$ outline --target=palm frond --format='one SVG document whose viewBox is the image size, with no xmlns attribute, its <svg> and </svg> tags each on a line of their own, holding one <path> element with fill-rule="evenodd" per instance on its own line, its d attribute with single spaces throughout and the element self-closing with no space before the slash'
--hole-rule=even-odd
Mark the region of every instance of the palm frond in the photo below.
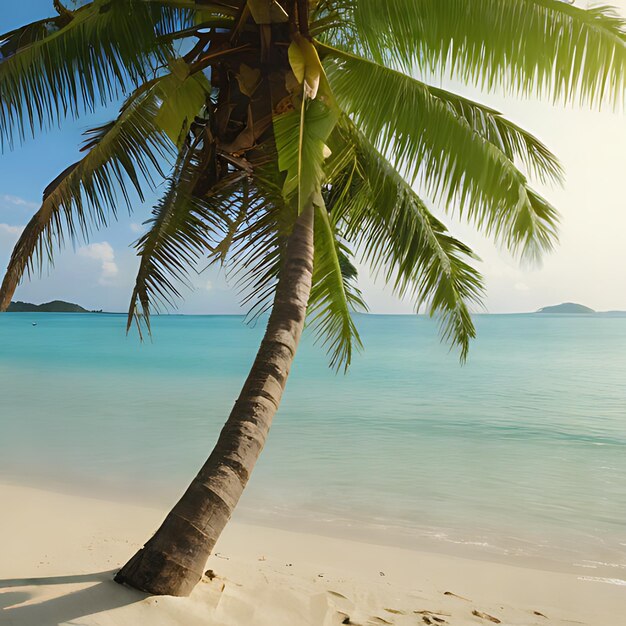
<svg viewBox="0 0 626 626">
<path fill-rule="evenodd" d="M 227 278 L 234 283 L 242 296 L 242 305 L 248 308 L 248 321 L 253 322 L 270 310 L 287 240 L 298 215 L 295 203 L 283 196 L 283 187 L 276 163 L 271 161 L 256 169 L 244 192 L 234 200 L 238 206 L 231 220 L 224 239 L 218 246 L 220 257 L 227 269 Z M 345 243 L 335 237 L 335 227 L 325 207 L 316 205 L 314 222 L 315 226 L 315 255 L 313 281 L 308 319 L 315 331 L 319 342 L 328 349 L 333 367 L 349 366 L 354 347 L 361 348 L 361 342 L 351 316 L 351 312 L 367 310 L 356 284 L 356 270 L 350 261 L 351 254 Z"/>
<path fill-rule="evenodd" d="M 501 151 L 512 161 L 521 163 L 528 173 L 543 182 L 563 183 L 563 171 L 557 157 L 535 136 L 506 118 L 498 111 L 490 107 L 439 87 L 421 82 L 430 95 L 446 104 L 452 112 L 466 122 L 478 134 Z M 332 47 L 320 46 L 323 51 L 337 54 L 337 49 L 333 50 Z M 344 58 L 351 58 L 348 52 Z"/>
<path fill-rule="evenodd" d="M 462 119 L 466 121 L 473 131 L 495 146 L 513 162 L 519 162 L 526 170 L 529 176 L 536 178 L 543 183 L 562 183 L 564 174 L 562 167 L 557 157 L 537 138 L 527 131 L 507 119 L 498 111 L 492 108 L 443 89 L 428 85 L 428 90 L 432 96 L 446 103 L 451 110 Z"/>
<path fill-rule="evenodd" d="M 95 106 L 109 102 L 131 87 L 136 87 L 147 79 L 156 67 L 165 64 L 170 55 L 169 46 L 159 37 L 170 28 L 182 27 L 188 20 L 182 10 L 140 0 L 96 0 L 68 14 L 69 18 L 47 20 L 8 34 L 2 44 L 0 62 L 0 143 L 12 145 L 16 136 L 23 140 L 27 132 L 34 135 L 41 129 L 58 122 L 68 115 L 75 117 L 85 110 L 93 110 Z"/>
<path fill-rule="evenodd" d="M 469 308 L 480 304 L 483 292 L 482 277 L 468 262 L 476 258 L 470 248 L 450 235 L 444 225 L 431 214 L 425 204 L 398 173 L 363 135 L 349 121 L 344 119 L 331 144 L 339 158 L 342 145 L 352 146 L 351 159 L 342 154 L 342 165 L 335 169 L 331 179 L 333 196 L 332 203 L 337 216 L 344 224 L 344 236 L 354 244 L 375 273 L 383 273 L 386 282 L 400 298 L 409 297 L 413 299 L 417 309 L 426 302 L 431 316 L 439 317 L 443 339 L 459 347 L 462 361 L 467 357 L 470 340 L 476 335 Z"/>
<path fill-rule="evenodd" d="M 62 246 L 66 238 L 75 239 L 79 234 L 87 238 L 91 229 L 107 225 L 110 215 L 116 216 L 119 190 L 130 209 L 130 199 L 127 189 L 128 180 L 143 200 L 143 182 L 151 183 L 151 172 L 159 172 L 162 160 L 170 151 L 170 144 L 154 122 L 163 93 L 158 81 L 153 81 L 131 96 L 115 121 L 87 132 L 87 140 L 82 150 L 87 152 L 81 160 L 66 168 L 44 191 L 42 205 L 27 225 L 14 248 L 0 291 L 0 310 L 5 310 L 25 272 L 29 274 L 37 268 L 41 271 L 45 260 L 51 261 L 56 248 Z"/>
<path fill-rule="evenodd" d="M 245 0 L 213 0 L 209 2 L 205 0 L 133 0 L 151 4 L 157 12 L 161 12 L 161 17 L 158 23 L 158 33 L 167 37 L 171 35 L 177 36 L 186 30 L 193 32 L 199 27 L 224 27 L 226 22 L 231 23 L 238 14 Z"/>
<path fill-rule="evenodd" d="M 328 35 L 333 42 L 344 41 L 350 40 L 353 36 L 353 26 L 351 18 L 353 9 L 350 0 L 320 0 L 311 6 L 310 23 L 310 31 L 313 36 L 320 40 L 325 41 Z"/>
<path fill-rule="evenodd" d="M 274 118 L 274 127 L 279 169 L 286 173 L 283 194 L 287 201 L 295 200 L 300 213 L 306 205 L 312 204 L 318 206 L 324 205 L 321 193 L 321 185 L 324 178 L 323 164 L 326 157 L 326 141 L 337 120 L 337 114 L 319 99 L 302 99 L 301 109 L 293 109 Z"/>
<path fill-rule="evenodd" d="M 606 5 L 583 9 L 561 0 L 385 0 L 355 0 L 352 17 L 355 41 L 361 44 L 361 48 L 379 60 L 411 72 L 416 66 L 423 72 L 446 72 L 490 90 L 500 87 L 527 95 L 541 94 L 560 101 L 573 102 L 577 99 L 594 105 L 606 100 L 623 101 L 626 82 L 626 25 L 616 10 Z"/>
<path fill-rule="evenodd" d="M 308 42 L 300 47 L 295 41 L 290 48 L 290 61 L 295 76 L 302 85 L 301 106 L 274 118 L 274 129 L 279 169 L 285 173 L 283 196 L 287 204 L 296 204 L 298 214 L 308 209 L 314 209 L 315 260 L 309 314 L 318 337 L 329 352 L 332 367 L 348 367 L 351 360 L 353 343 L 360 347 L 360 340 L 351 315 L 352 309 L 365 307 L 357 288 L 352 289 L 349 281 L 344 280 L 339 259 L 344 251 L 335 238 L 334 229 L 330 222 L 322 191 L 322 185 L 325 179 L 324 163 L 330 152 L 326 143 L 339 118 L 339 112 L 325 76 L 317 53 Z"/>
<path fill-rule="evenodd" d="M 155 118 L 155 124 L 169 137 L 173 144 L 180 149 L 187 138 L 193 122 L 207 101 L 211 92 L 211 86 L 204 74 L 199 72 L 191 74 L 189 66 L 183 59 L 170 60 L 169 66 L 172 71 L 158 81 L 158 94 L 161 100 L 158 112 Z"/>
<path fill-rule="evenodd" d="M 238 207 L 236 220 L 238 226 L 233 236 L 225 263 L 228 281 L 232 281 L 240 296 L 242 306 L 248 310 L 247 321 L 252 323 L 271 309 L 286 243 L 298 215 L 295 205 L 285 203 L 280 185 L 276 179 L 275 164 L 270 163 L 256 170 L 250 183 L 242 197 L 237 199 Z"/>
<path fill-rule="evenodd" d="M 228 280 L 232 280 L 242 298 L 241 304 L 248 309 L 247 321 L 253 323 L 271 309 L 288 239 L 299 215 L 297 203 L 291 192 L 285 195 L 285 173 L 280 171 L 276 146 L 272 139 L 260 147 L 255 159 L 251 161 L 253 173 L 246 191 L 245 206 L 240 205 L 240 211 L 247 207 L 245 216 L 234 238 L 226 264 Z"/>
<path fill-rule="evenodd" d="M 482 128 L 473 126 L 444 99 L 441 92 L 434 95 L 426 84 L 374 62 L 324 46 L 323 50 L 327 55 L 325 63 L 329 80 L 338 102 L 372 144 L 378 148 L 407 179 L 410 184 L 418 184 L 432 200 L 443 203 L 449 210 L 456 210 L 513 252 L 534 257 L 553 244 L 556 238 L 557 212 L 544 202 L 539 213 L 528 188 L 526 178 L 505 152 L 478 132 Z M 522 145 L 517 136 L 516 147 L 521 149 Z M 504 145 L 509 150 L 512 138 Z"/>
<path fill-rule="evenodd" d="M 336 226 L 331 219 L 325 207 L 316 207 L 314 227 L 315 246 L 313 279 L 309 301 L 308 320 L 322 346 L 326 348 L 330 356 L 330 367 L 337 369 L 342 367 L 347 370 L 351 362 L 354 348 L 361 349 L 362 345 L 356 326 L 352 317 L 352 312 L 367 311 L 367 306 L 355 282 L 355 269 L 349 261 L 351 254 L 345 243 L 335 239 Z"/>
<path fill-rule="evenodd" d="M 202 17 L 209 15 L 228 15 L 233 17 L 237 16 L 238 12 L 247 0 L 214 0 L 210 1 L 204 0 L 141 0 L 155 4 L 167 6 L 178 9 L 184 9 L 189 11 L 200 12 Z"/>
<path fill-rule="evenodd" d="M 43 39 L 50 34 L 50 32 L 61 28 L 68 23 L 68 16 L 58 16 L 38 20 L 2 34 L 0 34 L 0 60 L 3 60 L 16 54 L 20 49 L 33 44 Z"/>
<path fill-rule="evenodd" d="M 131 327 L 134 319 L 141 337 L 143 323 L 150 333 L 150 313 L 165 307 L 174 307 L 176 299 L 181 297 L 178 284 L 189 284 L 188 273 L 195 268 L 200 259 L 210 253 L 222 233 L 240 178 L 233 179 L 232 185 L 215 182 L 210 191 L 201 197 L 194 195 L 195 186 L 203 172 L 204 162 L 197 150 L 200 140 L 182 150 L 177 164 L 164 195 L 154 208 L 152 218 L 147 222 L 149 229 L 135 244 L 140 262 L 128 314 L 127 329 Z M 202 150 L 210 150 L 209 141 Z"/>
</svg>

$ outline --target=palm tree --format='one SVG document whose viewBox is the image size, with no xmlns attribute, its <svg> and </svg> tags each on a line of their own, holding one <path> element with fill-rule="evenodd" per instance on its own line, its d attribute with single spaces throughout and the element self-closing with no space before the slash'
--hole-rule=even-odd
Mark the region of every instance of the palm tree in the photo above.
<svg viewBox="0 0 626 626">
<path fill-rule="evenodd" d="M 0 36 L 0 137 L 4 147 L 122 96 L 126 99 L 115 121 L 87 132 L 83 158 L 66 169 L 45 189 L 42 203 L 16 244 L 0 292 L 0 309 L 5 311 L 21 279 L 42 266 L 67 239 L 85 238 L 115 218 L 120 198 L 131 206 L 130 188 L 138 192 L 165 178 L 166 191 L 154 209 L 145 234 L 135 244 L 140 262 L 127 323 L 149 331 L 150 310 L 175 304 L 180 285 L 202 259 L 225 265 L 254 316 L 270 312 L 265 336 L 245 384 L 209 458 L 156 533 L 115 576 L 118 581 L 155 594 L 188 595 L 202 575 L 207 558 L 236 505 L 262 449 L 280 400 L 306 319 L 329 352 L 332 367 L 347 368 L 360 341 L 351 313 L 366 306 L 354 280 L 353 252 L 368 262 L 400 296 L 410 297 L 440 319 L 442 337 L 459 347 L 462 360 L 475 333 L 469 310 L 480 302 L 484 287 L 470 248 L 454 238 L 429 210 L 427 200 L 461 216 L 519 256 L 536 257 L 555 243 L 558 214 L 528 183 L 529 176 L 543 183 L 561 181 L 560 163 L 540 141 L 493 109 L 431 84 L 444 73 L 487 90 L 501 89 L 512 95 L 544 96 L 563 103 L 622 104 L 626 72 L 625 25 L 609 7 L 583 10 L 558 0 L 141 0 L 93 0 L 71 10 L 54 0 L 57 15 Z"/>
</svg>

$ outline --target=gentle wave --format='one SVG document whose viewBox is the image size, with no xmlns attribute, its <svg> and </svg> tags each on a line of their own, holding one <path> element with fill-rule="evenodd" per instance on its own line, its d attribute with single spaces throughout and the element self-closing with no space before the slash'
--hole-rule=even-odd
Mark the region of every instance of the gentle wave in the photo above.
<svg viewBox="0 0 626 626">
<path fill-rule="evenodd" d="M 626 586 L 626 580 L 613 578 L 596 577 L 580 576 L 579 575 L 578 579 L 584 581 L 592 582 L 596 582 L 608 584 L 620 586 Z"/>
</svg>

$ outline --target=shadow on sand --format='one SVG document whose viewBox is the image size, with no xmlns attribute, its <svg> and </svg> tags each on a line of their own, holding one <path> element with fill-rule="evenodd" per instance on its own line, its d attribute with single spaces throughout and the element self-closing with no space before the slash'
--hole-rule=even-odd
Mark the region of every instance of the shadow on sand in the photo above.
<svg viewBox="0 0 626 626">
<path fill-rule="evenodd" d="M 14 626 L 55 626 L 90 615 L 123 607 L 139 602 L 145 598 L 144 594 L 119 585 L 111 580 L 115 571 L 104 571 L 95 573 L 37 578 L 7 579 L 0 580 L 0 624 Z M 61 595 L 37 601 L 35 591 L 51 591 L 43 588 L 55 585 L 73 585 L 93 582 L 87 587 L 73 591 L 69 590 Z M 32 604 L 21 604 L 35 598 Z M 22 587 L 31 587 L 28 591 Z"/>
</svg>

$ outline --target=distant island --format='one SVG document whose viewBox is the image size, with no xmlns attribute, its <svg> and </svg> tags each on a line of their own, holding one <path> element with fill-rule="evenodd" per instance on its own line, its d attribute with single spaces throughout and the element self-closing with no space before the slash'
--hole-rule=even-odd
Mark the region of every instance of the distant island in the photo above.
<svg viewBox="0 0 626 626">
<path fill-rule="evenodd" d="M 613 316 L 620 317 L 626 316 L 626 311 L 615 310 L 611 311 L 595 311 L 594 309 L 578 303 L 567 302 L 557 305 L 544 307 L 535 312 L 535 314 L 558 314 L 581 315 Z"/>
<path fill-rule="evenodd" d="M 90 312 L 79 305 L 59 300 L 55 300 L 50 302 L 38 305 L 19 301 L 15 302 L 11 302 L 7 310 L 9 312 L 19 312 L 34 313 L 38 312 L 49 313 L 88 313 Z"/>
<path fill-rule="evenodd" d="M 537 313 L 544 314 L 595 314 L 596 311 L 588 307 L 581 304 L 568 302 L 569 303 L 562 303 L 557 305 L 544 307 L 538 310 Z"/>
</svg>

